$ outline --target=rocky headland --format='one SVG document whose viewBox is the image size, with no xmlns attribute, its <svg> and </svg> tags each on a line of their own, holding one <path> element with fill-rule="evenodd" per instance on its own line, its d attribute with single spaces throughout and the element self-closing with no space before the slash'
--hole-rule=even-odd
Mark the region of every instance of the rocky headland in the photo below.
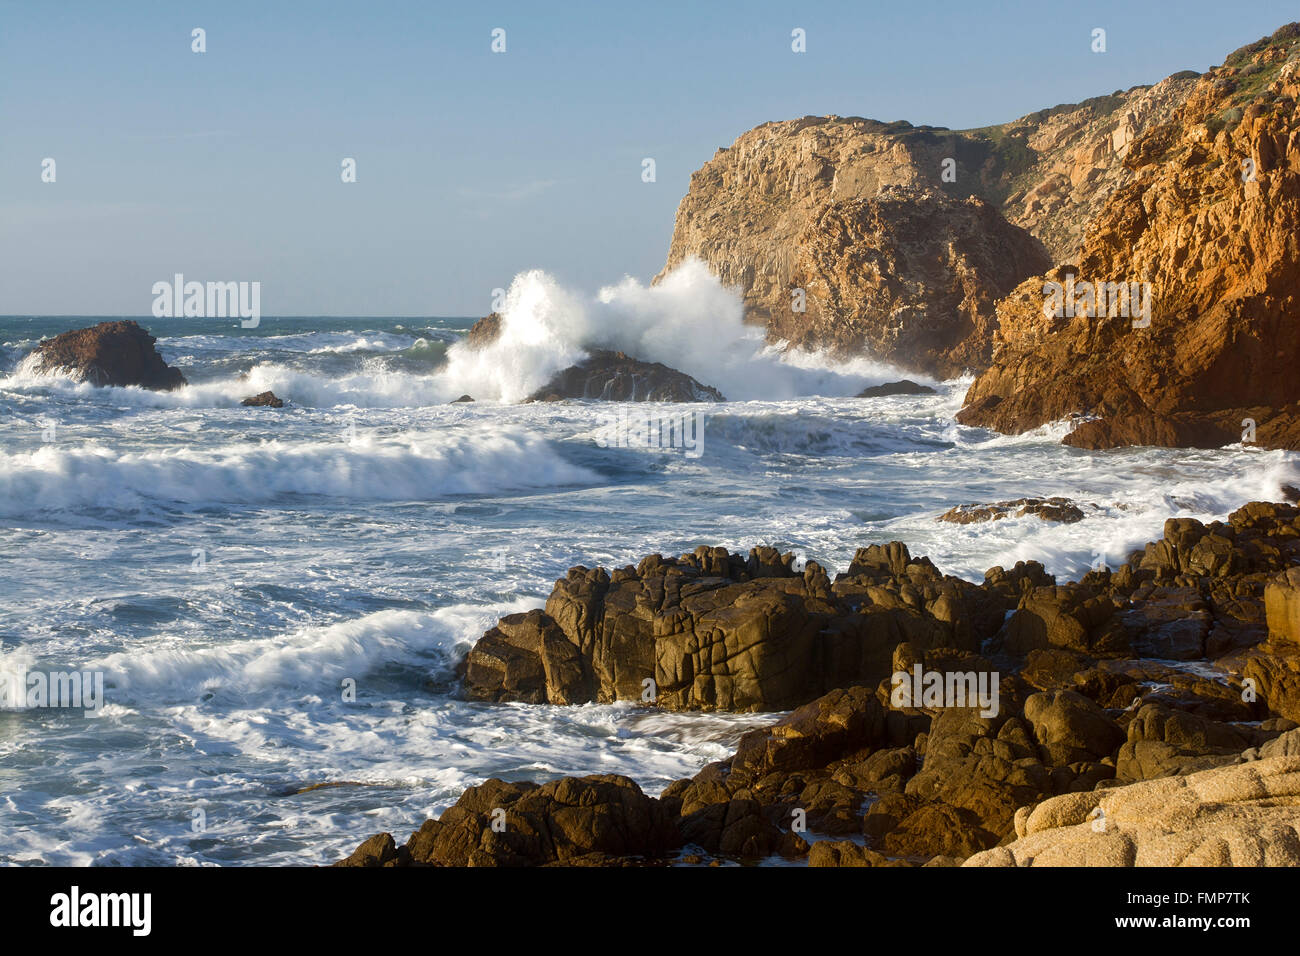
<svg viewBox="0 0 1300 956">
<path fill-rule="evenodd" d="M 862 548 L 839 575 L 764 547 L 743 556 L 715 546 L 673 558 L 653 555 L 622 569 L 573 567 L 556 585 L 544 608 L 505 617 L 476 643 L 461 667 L 466 695 L 480 700 L 561 705 L 622 700 L 670 710 L 790 711 L 771 726 L 744 734 L 734 755 L 652 797 L 622 776 L 568 777 L 542 784 L 491 780 L 470 789 L 439 818 L 421 823 L 404 845 L 383 833 L 366 840 L 342 865 L 675 865 L 784 858 L 816 866 L 1106 864 L 1300 864 L 1300 509 L 1254 501 L 1219 523 L 1170 518 L 1160 539 L 1131 554 L 1123 565 L 1059 583 L 1035 561 L 990 570 L 979 584 L 948 575 L 898 542 Z M 938 687 L 977 684 L 989 693 L 977 702 L 898 697 L 899 675 L 939 675 Z"/>
<path fill-rule="evenodd" d="M 1300 268 L 1295 237 L 1300 231 L 1300 152 L 1295 105 L 1300 86 L 1300 24 L 1291 24 L 1229 55 L 1221 67 L 1034 113 L 1003 125 L 960 131 L 832 115 L 769 123 L 745 133 L 696 172 L 680 205 L 664 273 L 693 256 L 744 297 L 747 318 L 791 346 L 870 354 L 929 375 L 978 374 L 959 421 L 1014 434 L 1070 417 L 1078 424 L 1065 442 L 1092 450 L 1127 445 L 1214 447 L 1237 442 L 1267 447 L 1300 449 L 1300 379 L 1294 373 L 1300 340 L 1294 329 Z M 1051 284 L 1072 289 L 1063 314 L 1044 314 Z M 1118 288 L 1141 290 L 1131 303 Z M 1091 290 L 1113 284 L 1099 302 Z"/>
<path fill-rule="evenodd" d="M 999 304 L 993 361 L 971 387 L 959 421 L 1015 433 L 1079 413 L 1090 418 L 1064 440 L 1082 448 L 1105 448 L 1129 444 L 1213 447 L 1244 440 L 1266 447 L 1300 448 L 1299 338 L 1293 325 L 1300 307 L 1300 125 L 1295 108 L 1300 89 L 1300 27 L 1282 30 L 1264 48 L 1231 57 L 1228 64 L 1197 79 L 1174 115 L 1135 140 L 1125 158 L 1133 178 L 1113 192 L 1093 219 L 1076 260 L 1023 283 Z M 1150 311 L 1140 317 L 1101 305 L 1066 318 L 1044 315 L 1044 283 L 1065 281 L 1069 275 L 1078 283 L 1148 283 Z"/>
</svg>

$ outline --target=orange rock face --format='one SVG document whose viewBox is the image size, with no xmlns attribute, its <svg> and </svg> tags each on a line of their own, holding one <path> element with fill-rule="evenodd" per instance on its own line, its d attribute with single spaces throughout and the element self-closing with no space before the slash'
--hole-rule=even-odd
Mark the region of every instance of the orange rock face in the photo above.
<svg viewBox="0 0 1300 956">
<path fill-rule="evenodd" d="M 804 312 L 794 311 L 793 300 L 774 307 L 769 329 L 773 335 L 805 348 L 865 352 L 894 363 L 945 378 L 987 366 L 990 357 L 997 299 L 1014 288 L 1021 279 L 1051 264 L 1041 243 L 1024 230 L 1005 221 L 993 206 L 978 198 L 955 200 L 936 190 L 894 186 L 884 188 L 876 197 L 829 203 L 799 237 L 791 284 L 805 291 Z"/>
<path fill-rule="evenodd" d="M 993 303 L 1019 281 L 1076 252 L 1084 227 L 1113 190 L 1134 177 L 1123 161 L 1138 134 L 1167 120 L 1195 82 L 1188 72 L 1155 84 L 1043 110 L 997 127 L 960 131 L 831 115 L 768 123 L 747 132 L 694 173 L 678 211 L 664 275 L 690 257 L 702 259 L 725 284 L 739 289 L 749 322 L 765 325 L 773 339 L 851 352 L 875 352 L 904 367 L 941 376 L 985 364 L 992 343 Z M 898 186 L 916 190 L 915 209 L 899 199 Z M 1042 242 L 1038 256 L 1026 248 L 1020 229 Z M 794 309 L 794 289 L 807 293 L 807 310 Z M 977 196 L 985 205 L 965 203 Z"/>
<path fill-rule="evenodd" d="M 1132 142 L 1124 161 L 1135 177 L 1113 193 L 1087 231 L 1076 266 L 1063 266 L 1021 284 L 999 305 L 992 366 L 973 383 L 959 421 L 1017 433 L 1076 414 L 1090 418 L 1064 440 L 1089 449 L 1134 444 L 1210 447 L 1246 440 L 1268 447 L 1300 448 L 1300 190 L 1300 123 L 1295 112 L 1300 90 L 1300 25 L 1294 24 L 1228 58 L 1226 65 L 1202 76 L 1170 122 L 1151 128 Z M 1119 314 L 1045 315 L 1048 284 L 1064 284 L 1072 274 L 1076 283 L 1149 283 L 1150 319 Z"/>
</svg>

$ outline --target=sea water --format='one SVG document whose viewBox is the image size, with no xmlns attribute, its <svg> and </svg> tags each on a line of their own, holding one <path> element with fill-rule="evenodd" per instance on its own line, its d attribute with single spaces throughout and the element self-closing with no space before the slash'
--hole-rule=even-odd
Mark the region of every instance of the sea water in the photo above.
<svg viewBox="0 0 1300 956">
<path fill-rule="evenodd" d="M 41 338 L 103 320 L 95 316 L 0 318 L 0 683 L 43 671 L 103 674 L 103 703 L 93 715 L 66 707 L 5 707 L 0 713 L 0 862 L 57 864 L 320 864 L 341 858 L 371 833 L 389 829 L 399 840 L 486 777 L 543 781 L 566 774 L 625 773 L 651 793 L 731 752 L 740 734 L 774 715 L 670 714 L 626 704 L 567 707 L 480 704 L 460 699 L 453 669 L 470 645 L 502 615 L 539 606 L 571 565 L 615 567 L 715 544 L 742 551 L 768 544 L 842 572 L 859 546 L 899 539 L 947 572 L 978 580 L 989 567 L 1034 559 L 1065 580 L 1159 536 L 1166 517 L 1222 518 L 1249 499 L 1273 499 L 1298 473 L 1296 454 L 1251 449 L 1082 451 L 1060 445 L 1066 422 L 1012 438 L 954 423 L 970 378 L 934 383 L 935 395 L 852 399 L 863 387 L 904 377 L 884 364 L 779 352 L 743 321 L 739 299 L 692 264 L 650 289 L 630 279 L 586 296 L 536 272 L 519 275 L 505 300 L 502 338 L 478 352 L 462 342 L 472 318 L 271 318 L 248 330 L 231 319 L 139 319 L 191 384 L 172 393 L 94 387 L 65 375 L 35 374 L 28 356 Z M 598 425 L 612 410 L 592 403 L 520 403 L 589 348 L 614 348 L 680 369 L 721 390 L 728 402 L 663 408 L 665 414 L 702 412 L 702 455 L 600 440 Z M 934 519 L 953 505 L 1052 494 L 1075 499 L 1087 517 L 1071 525 L 1026 517 L 955 526 Z M 281 409 L 240 407 L 240 399 L 270 389 L 290 404 Z"/>
</svg>

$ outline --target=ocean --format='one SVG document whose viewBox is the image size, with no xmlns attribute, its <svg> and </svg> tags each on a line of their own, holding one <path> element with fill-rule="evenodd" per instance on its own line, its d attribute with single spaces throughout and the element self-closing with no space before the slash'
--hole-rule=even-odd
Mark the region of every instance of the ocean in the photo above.
<svg viewBox="0 0 1300 956">
<path fill-rule="evenodd" d="M 1220 519 L 1248 500 L 1271 499 L 1300 473 L 1297 454 L 1234 446 L 1218 450 L 1134 449 L 1090 453 L 1059 445 L 1066 422 L 1013 438 L 955 424 L 969 378 L 933 383 L 935 394 L 853 399 L 863 387 L 910 376 L 872 361 L 780 354 L 740 321 L 739 300 L 695 269 L 684 268 L 654 288 L 629 280 L 587 296 L 540 272 L 520 274 L 506 296 L 502 339 L 480 352 L 460 343 L 473 318 L 266 317 L 252 330 L 231 319 L 138 319 L 191 385 L 170 394 L 96 386 L 32 372 L 24 360 L 41 338 L 104 320 L 100 316 L 0 317 L 0 688 L 33 671 L 103 673 L 105 702 L 98 712 L 7 705 L 0 712 L 0 862 L 27 864 L 172 865 L 322 864 L 347 855 L 366 835 L 389 829 L 399 840 L 486 777 L 544 780 L 568 774 L 622 772 L 651 793 L 730 753 L 741 732 L 773 721 L 773 714 L 672 714 L 625 704 L 570 707 L 481 704 L 460 699 L 453 668 L 471 644 L 502 615 L 539 606 L 571 565 L 621 567 L 651 553 L 680 554 L 705 543 L 744 551 L 764 543 L 843 572 L 857 547 L 899 539 L 949 573 L 978 580 L 989 567 L 1034 559 L 1066 580 L 1158 537 L 1168 516 Z M 600 441 L 607 405 L 520 402 L 590 347 L 615 348 L 686 371 L 729 400 L 657 411 L 704 414 L 700 454 Z M 961 525 L 934 520 L 953 505 L 1056 494 L 1076 500 L 1087 517 L 1071 525 L 1028 517 Z M 269 388 L 289 403 L 282 409 L 240 407 L 239 400 Z"/>
</svg>

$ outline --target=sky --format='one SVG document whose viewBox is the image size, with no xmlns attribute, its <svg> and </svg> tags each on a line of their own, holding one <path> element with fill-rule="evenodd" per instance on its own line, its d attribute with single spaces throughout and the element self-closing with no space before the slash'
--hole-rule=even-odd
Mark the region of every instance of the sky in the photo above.
<svg viewBox="0 0 1300 956">
<path fill-rule="evenodd" d="M 446 3 L 369 0 L 365 2 L 0 0 L 0 314 L 147 316 L 158 280 L 259 281 L 265 315 L 478 316 L 491 310 L 492 293 L 523 269 L 542 268 L 589 292 L 629 275 L 647 282 L 664 264 L 677 207 L 695 170 L 747 129 L 771 120 L 831 114 L 968 129 L 1222 63 L 1227 54 L 1300 16 L 1294 2 L 1118 2 L 653 2 Z M 1107 52 L 1091 52 L 1092 30 L 1106 29 Z M 791 31 L 805 30 L 806 53 L 791 51 Z M 342 183 L 343 159 L 356 161 L 356 182 Z M 194 28 L 205 30 L 206 53 L 192 51 Z M 55 182 L 42 182 L 42 162 L 55 159 Z M 655 182 L 642 181 L 645 158 L 655 160 Z M 497 28 L 505 30 L 505 53 L 491 50 Z"/>
</svg>

